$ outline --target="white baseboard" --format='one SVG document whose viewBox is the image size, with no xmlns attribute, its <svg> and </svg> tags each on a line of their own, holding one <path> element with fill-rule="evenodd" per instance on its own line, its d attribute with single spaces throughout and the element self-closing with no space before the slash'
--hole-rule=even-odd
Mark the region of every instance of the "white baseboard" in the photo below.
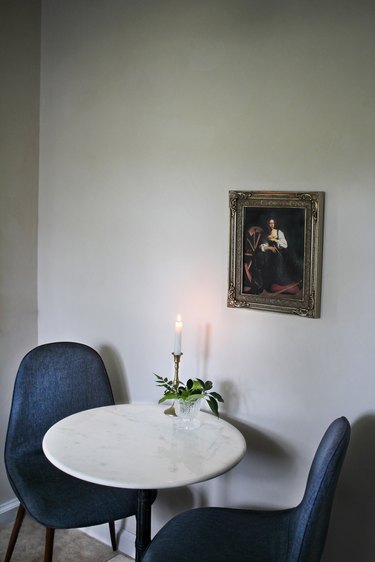
<svg viewBox="0 0 375 562">
<path fill-rule="evenodd" d="M 0 504 L 0 525 L 4 525 L 13 520 L 14 520 L 16 512 L 19 506 L 19 502 L 16 498 L 14 499 L 9 501 L 2 504 Z"/>
<path fill-rule="evenodd" d="M 135 558 L 135 533 L 123 528 L 123 522 L 120 521 L 116 523 L 117 540 L 118 550 L 131 558 Z M 19 506 L 19 502 L 16 498 L 0 505 L 0 526 L 5 525 L 11 522 L 15 519 L 16 511 Z M 111 545 L 108 523 L 102 525 L 80 529 L 81 531 L 105 544 Z"/>
<path fill-rule="evenodd" d="M 118 549 L 123 553 L 131 558 L 135 559 L 135 541 L 136 537 L 135 534 L 125 529 L 124 529 L 119 536 L 119 542 Z"/>
<path fill-rule="evenodd" d="M 135 534 L 132 532 L 123 528 L 123 522 L 119 520 L 116 524 L 117 544 L 118 550 L 131 558 L 135 559 Z M 102 525 L 80 529 L 81 531 L 107 545 L 111 546 L 109 530 L 108 524 L 104 524 Z"/>
</svg>

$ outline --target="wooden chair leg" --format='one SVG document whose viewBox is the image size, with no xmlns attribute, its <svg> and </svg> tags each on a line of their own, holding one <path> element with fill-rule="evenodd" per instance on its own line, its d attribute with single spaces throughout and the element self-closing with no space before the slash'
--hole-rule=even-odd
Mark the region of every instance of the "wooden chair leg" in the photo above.
<svg viewBox="0 0 375 562">
<path fill-rule="evenodd" d="M 22 525 L 23 520 L 26 512 L 24 507 L 20 504 L 13 527 L 11 535 L 6 553 L 4 560 L 4 562 L 10 562 L 12 554 L 18 537 L 19 531 Z"/>
<path fill-rule="evenodd" d="M 117 549 L 117 542 L 116 538 L 115 525 L 114 521 L 109 521 L 109 526 L 111 541 L 113 551 L 116 551 Z"/>
<path fill-rule="evenodd" d="M 44 555 L 44 562 L 52 562 L 53 550 L 54 537 L 55 529 L 53 528 L 46 528 L 45 552 Z"/>
</svg>

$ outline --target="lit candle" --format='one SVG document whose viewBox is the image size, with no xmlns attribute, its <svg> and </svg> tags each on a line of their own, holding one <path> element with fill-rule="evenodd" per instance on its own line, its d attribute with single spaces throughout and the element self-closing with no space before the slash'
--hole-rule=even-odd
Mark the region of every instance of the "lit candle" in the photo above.
<svg viewBox="0 0 375 562">
<path fill-rule="evenodd" d="M 175 325 L 175 332 L 174 351 L 174 355 L 180 355 L 182 354 L 181 349 L 182 329 L 182 325 L 181 316 L 179 315 L 178 314 L 177 319 Z"/>
</svg>

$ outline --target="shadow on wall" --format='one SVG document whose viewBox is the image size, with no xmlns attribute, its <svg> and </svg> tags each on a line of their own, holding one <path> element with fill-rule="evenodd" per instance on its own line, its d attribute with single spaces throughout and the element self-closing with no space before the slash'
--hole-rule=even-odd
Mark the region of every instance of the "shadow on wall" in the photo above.
<svg viewBox="0 0 375 562">
<path fill-rule="evenodd" d="M 115 349 L 110 346 L 104 345 L 100 347 L 99 352 L 105 364 L 112 388 L 116 405 L 117 404 L 126 403 L 130 403 L 130 396 L 126 381 L 126 371 L 121 358 Z"/>
<path fill-rule="evenodd" d="M 191 487 L 185 486 L 158 490 L 158 496 L 153 508 L 153 513 L 157 515 L 160 527 L 169 521 L 171 518 L 179 513 L 197 506 L 194 497 L 194 493 Z"/>
<path fill-rule="evenodd" d="M 253 478 L 273 481 L 276 475 L 288 474 L 293 469 L 295 461 L 295 454 L 282 445 L 275 439 L 259 430 L 223 415 L 221 417 L 239 429 L 245 438 L 247 446 L 247 452 L 241 462 L 232 470 L 210 481 L 186 487 L 175 488 L 168 490 L 159 490 L 158 498 L 153 510 L 157 510 L 158 518 L 165 523 L 175 515 L 183 511 L 197 507 L 205 507 L 213 505 L 240 508 L 259 508 L 246 500 L 246 491 L 241 496 L 240 502 L 232 499 L 236 496 L 235 490 L 230 489 L 238 485 L 239 479 L 247 485 Z"/>
<path fill-rule="evenodd" d="M 375 556 L 375 414 L 363 416 L 352 425 L 351 440 L 338 484 L 330 522 L 330 526 L 322 562 L 374 562 Z"/>
<path fill-rule="evenodd" d="M 281 481 L 285 475 L 288 476 L 295 471 L 295 453 L 289 445 L 281 443 L 279 437 L 275 438 L 258 429 L 236 420 L 223 415 L 221 417 L 237 428 L 243 435 L 245 439 L 247 447 L 247 452 L 244 458 L 236 469 L 236 478 L 243 478 L 245 483 L 253 480 L 257 480 L 273 482 L 276 479 Z M 275 505 L 250 505 L 244 498 L 244 503 L 233 507 L 257 509 L 277 509 L 281 506 Z M 222 505 L 228 505 L 229 499 L 223 497 L 219 500 Z M 228 479 L 229 484 L 231 476 L 230 472 L 222 476 Z M 225 494 L 225 487 L 221 490 Z"/>
</svg>

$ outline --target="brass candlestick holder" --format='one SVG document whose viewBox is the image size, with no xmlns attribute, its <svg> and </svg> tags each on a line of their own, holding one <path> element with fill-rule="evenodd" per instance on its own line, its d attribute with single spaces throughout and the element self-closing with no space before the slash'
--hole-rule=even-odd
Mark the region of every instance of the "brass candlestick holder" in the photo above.
<svg viewBox="0 0 375 562">
<path fill-rule="evenodd" d="M 179 366 L 182 354 L 182 353 L 178 354 L 172 353 L 172 354 L 174 358 L 174 375 L 173 384 L 176 389 L 178 388 L 179 382 Z M 172 416 L 176 416 L 176 414 L 174 406 L 174 401 L 171 406 L 167 408 L 164 412 L 167 415 Z"/>
</svg>

